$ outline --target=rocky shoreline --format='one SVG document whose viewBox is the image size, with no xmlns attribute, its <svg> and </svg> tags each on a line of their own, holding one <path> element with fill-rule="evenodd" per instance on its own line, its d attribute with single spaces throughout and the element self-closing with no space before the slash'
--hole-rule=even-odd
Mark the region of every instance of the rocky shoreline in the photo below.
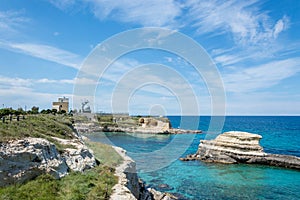
<svg viewBox="0 0 300 200">
<path fill-rule="evenodd" d="M 264 152 L 262 147 L 258 144 L 262 136 L 245 132 L 231 131 L 230 132 L 226 132 L 218 136 L 213 140 L 201 140 L 198 150 L 195 154 L 191 154 L 184 158 L 180 158 L 181 161 L 199 160 L 206 162 L 212 162 L 230 164 L 239 163 L 254 164 L 258 164 L 281 167 L 295 169 L 300 170 L 300 158 L 295 156 L 287 155 L 271 154 Z"/>
<path fill-rule="evenodd" d="M 9 141 L 0 143 L 0 187 L 5 187 L 11 185 L 24 183 L 37 177 L 43 174 L 50 174 L 57 179 L 61 178 L 69 174 L 70 171 L 76 171 L 81 172 L 94 167 L 98 164 L 96 159 L 93 154 L 93 151 L 86 146 L 82 137 L 74 132 L 74 139 L 69 140 L 53 137 L 52 138 L 67 148 L 58 151 L 55 144 L 45 139 L 28 137 L 23 139 Z M 157 191 L 152 188 L 146 188 L 144 182 L 138 178 L 136 171 L 136 164 L 131 158 L 126 155 L 126 151 L 119 147 L 113 147 L 118 154 L 124 159 L 123 163 L 116 167 L 115 174 L 118 178 L 118 183 L 112 188 L 113 192 L 110 199 L 115 200 L 133 200 L 137 199 L 142 200 L 172 200 L 179 199 L 170 194 Z"/>
<path fill-rule="evenodd" d="M 144 182 L 138 178 L 136 171 L 136 165 L 134 161 L 130 157 L 126 155 L 126 151 L 122 148 L 113 146 L 113 147 L 119 154 L 123 159 L 123 163 L 116 168 L 115 175 L 119 177 L 118 183 L 113 188 L 113 192 L 109 200 L 167 200 L 176 200 L 179 199 L 171 194 L 159 192 L 152 188 L 146 188 Z"/>
<path fill-rule="evenodd" d="M 135 126 L 129 127 L 123 127 L 105 126 L 101 126 L 97 123 L 93 122 L 79 122 L 81 123 L 76 122 L 74 127 L 79 133 L 83 133 L 104 132 L 120 132 L 135 133 L 156 134 L 199 134 L 203 132 L 200 130 L 193 130 L 179 129 L 171 128 L 151 127 L 139 127 Z"/>
</svg>

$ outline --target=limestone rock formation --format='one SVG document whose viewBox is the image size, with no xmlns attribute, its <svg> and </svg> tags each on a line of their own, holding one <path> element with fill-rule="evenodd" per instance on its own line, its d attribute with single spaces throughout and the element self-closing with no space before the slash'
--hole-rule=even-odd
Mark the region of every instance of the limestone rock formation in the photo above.
<svg viewBox="0 0 300 200">
<path fill-rule="evenodd" d="M 139 122 L 141 126 L 142 127 L 138 127 L 136 131 L 139 132 L 147 132 L 162 133 L 170 130 L 171 129 L 171 125 L 169 121 L 170 120 L 168 120 L 164 118 L 160 119 L 156 118 L 149 117 L 145 118 L 141 118 L 140 117 Z"/>
<path fill-rule="evenodd" d="M 260 135 L 243 132 L 232 131 L 230 132 L 226 132 L 218 136 L 217 136 L 215 140 L 201 140 L 200 143 L 199 148 L 196 154 L 200 156 L 202 160 L 209 162 L 234 163 L 243 162 L 255 156 L 263 156 L 267 154 L 263 152 L 263 148 L 259 145 L 259 141 L 262 137 Z"/>
<path fill-rule="evenodd" d="M 201 140 L 197 153 L 192 155 L 189 155 L 185 158 L 180 159 L 184 161 L 193 160 L 201 160 L 207 162 L 230 163 L 248 163 L 269 165 L 283 167 L 287 168 L 300 169 L 300 158 L 293 156 L 287 155 L 269 154 L 264 152 L 262 147 L 258 144 L 262 136 L 245 132 L 233 131 L 229 131 L 231 132 L 226 132 L 218 136 L 213 140 Z"/>
<path fill-rule="evenodd" d="M 66 175 L 68 171 L 68 167 L 66 163 L 56 149 L 55 145 L 44 139 L 36 138 L 29 138 L 22 140 L 12 141 L 8 143 L 2 143 L 0 146 L 0 186 L 3 186 L 16 183 L 21 183 L 25 181 L 36 177 L 44 173 L 49 173 L 58 178 Z"/>
<path fill-rule="evenodd" d="M 126 151 L 123 149 L 119 147 L 114 147 L 115 150 L 121 155 L 123 159 L 123 163 L 116 168 L 115 171 L 115 175 L 119 177 L 119 179 L 118 184 L 117 184 L 112 188 L 113 192 L 110 198 L 112 200 L 134 200 L 139 198 L 139 183 L 138 178 L 136 172 L 135 162 L 128 156 L 126 155 Z"/>
<path fill-rule="evenodd" d="M 110 197 L 111 200 L 137 200 L 135 199 L 144 200 L 174 200 L 179 199 L 170 194 L 159 192 L 152 188 L 146 188 L 144 184 L 138 177 L 136 171 L 136 165 L 134 161 L 130 157 L 126 155 L 126 151 L 119 147 L 113 147 L 119 154 L 123 159 L 123 163 L 116 168 L 115 175 L 119 177 L 118 183 L 112 188 L 113 190 L 112 194 Z"/>
<path fill-rule="evenodd" d="M 54 144 L 45 139 L 37 138 L 23 138 L 25 139 L 12 141 L 4 143 L 0 143 L 0 186 L 4 186 L 17 183 L 22 183 L 28 180 L 30 180 L 44 173 L 48 173 L 57 178 L 67 175 L 69 171 L 82 171 L 88 168 L 94 167 L 96 163 L 94 156 L 86 147 L 77 140 L 77 142 L 64 140 L 65 143 L 73 146 L 75 148 L 67 148 L 62 153 L 58 152 Z"/>
</svg>

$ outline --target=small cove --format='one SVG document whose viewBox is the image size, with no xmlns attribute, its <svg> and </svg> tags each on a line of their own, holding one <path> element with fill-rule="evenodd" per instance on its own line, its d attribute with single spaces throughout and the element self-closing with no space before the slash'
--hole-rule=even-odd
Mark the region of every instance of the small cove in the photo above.
<svg viewBox="0 0 300 200">
<path fill-rule="evenodd" d="M 162 191 L 183 195 L 190 199 L 271 199 L 300 199 L 300 171 L 265 166 L 255 165 L 234 165 L 212 164 L 197 161 L 183 162 L 176 159 L 170 159 L 170 155 L 178 158 L 195 152 L 199 144 L 200 139 L 205 139 L 210 117 L 200 117 L 199 128 L 204 131 L 204 134 L 194 135 L 189 134 L 175 135 L 158 135 L 115 133 L 95 133 L 88 136 L 94 141 L 109 143 L 126 149 L 129 155 L 137 162 L 138 174 L 148 185 Z M 223 131 L 238 130 L 261 134 L 263 137 L 261 144 L 264 148 L 266 152 L 286 154 L 300 156 L 300 150 L 299 146 L 300 142 L 300 117 L 226 117 L 225 123 Z M 178 127 L 180 117 L 173 116 L 169 117 L 174 127 Z M 183 148 L 180 143 L 190 142 L 190 145 Z M 169 188 L 160 188 L 160 184 L 166 184 L 170 186 Z M 191 121 L 196 117 L 189 117 Z M 172 142 L 171 148 L 168 148 Z"/>
</svg>

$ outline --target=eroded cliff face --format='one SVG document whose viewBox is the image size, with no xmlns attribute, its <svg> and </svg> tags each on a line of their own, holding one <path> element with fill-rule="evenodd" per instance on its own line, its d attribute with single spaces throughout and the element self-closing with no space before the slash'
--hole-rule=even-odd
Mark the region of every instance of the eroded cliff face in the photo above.
<svg viewBox="0 0 300 200">
<path fill-rule="evenodd" d="M 63 140 L 64 144 L 69 144 L 73 148 L 67 148 L 60 152 L 56 149 L 55 145 L 47 140 L 39 138 L 23 138 L 25 139 L 11 141 L 0 144 L 0 187 L 17 183 L 23 183 L 47 172 L 57 178 L 60 178 L 66 175 L 71 171 L 81 171 L 96 166 L 96 161 L 92 153 L 80 140 Z"/>
<path fill-rule="evenodd" d="M 234 131 L 229 131 L 231 132 L 226 132 L 220 135 L 213 140 L 201 140 L 198 150 L 195 154 L 189 155 L 185 158 L 180 159 L 184 161 L 193 160 L 201 160 L 207 162 L 230 163 L 239 163 L 260 164 L 276 166 L 283 167 L 287 168 L 300 169 L 300 158 L 295 156 L 285 155 L 271 154 L 265 153 L 259 143 L 259 142 L 262 137 L 261 135 L 244 132 Z"/>
</svg>

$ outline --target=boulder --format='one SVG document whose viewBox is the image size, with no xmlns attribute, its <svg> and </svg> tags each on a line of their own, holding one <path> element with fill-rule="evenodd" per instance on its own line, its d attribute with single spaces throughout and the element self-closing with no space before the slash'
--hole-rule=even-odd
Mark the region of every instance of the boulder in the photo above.
<svg viewBox="0 0 300 200">
<path fill-rule="evenodd" d="M 0 148 L 0 185 L 1 187 L 6 185 L 25 182 L 26 180 L 30 180 L 40 175 L 45 173 L 49 173 L 55 177 L 58 178 L 65 176 L 68 172 L 68 167 L 64 159 L 58 152 L 55 147 L 55 145 L 44 139 L 38 138 L 26 138 L 26 139 L 8 142 L 9 143 L 1 143 Z"/>
<path fill-rule="evenodd" d="M 6 142 L 0 144 L 0 187 L 12 184 L 25 182 L 34 178 L 42 174 L 48 173 L 52 175 L 56 178 L 60 178 L 68 174 L 69 171 L 82 171 L 86 169 L 94 167 L 96 165 L 96 161 L 92 153 L 85 145 L 81 143 L 79 139 L 67 140 L 56 138 L 60 143 L 74 147 L 74 148 L 65 148 L 62 153 L 58 152 L 54 144 L 45 139 L 39 138 L 25 138 L 25 139 Z"/>
</svg>

